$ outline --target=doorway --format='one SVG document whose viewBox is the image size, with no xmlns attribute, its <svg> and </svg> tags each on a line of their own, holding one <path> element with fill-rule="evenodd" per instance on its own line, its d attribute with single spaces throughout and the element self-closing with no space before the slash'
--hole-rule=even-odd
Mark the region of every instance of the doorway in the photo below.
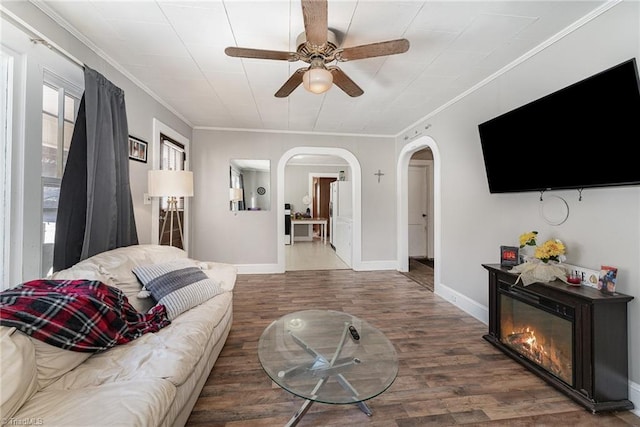
<svg viewBox="0 0 640 427">
<path fill-rule="evenodd" d="M 415 164 L 412 157 L 408 172 L 408 222 L 409 258 L 428 258 L 427 244 L 428 234 L 427 222 L 428 220 L 428 210 L 427 169 L 426 165 L 420 164 Z"/>
<path fill-rule="evenodd" d="M 168 245 L 176 247 L 180 249 L 184 249 L 184 238 L 182 226 L 185 222 L 184 209 L 185 197 L 161 197 L 159 201 L 159 209 L 158 216 L 162 225 L 158 224 L 160 231 L 158 240 L 160 245 Z M 164 170 L 176 170 L 180 171 L 185 170 L 186 161 L 185 146 L 177 141 L 161 133 L 160 136 L 160 146 L 159 169 Z M 170 209 L 171 203 L 173 203 L 174 209 Z M 171 221 L 167 221 L 170 216 Z M 175 212 L 176 218 L 173 217 Z"/>
<path fill-rule="evenodd" d="M 293 216 L 300 214 L 317 220 L 324 219 L 327 225 L 313 224 L 308 225 L 292 223 L 292 227 L 297 227 L 291 235 L 296 241 L 285 246 L 285 271 L 314 270 L 329 270 L 350 269 L 350 266 L 341 259 L 330 243 L 332 226 L 329 213 L 331 190 L 330 182 L 338 179 L 339 170 L 349 168 L 346 162 L 341 157 L 325 155 L 302 155 L 293 157 L 287 164 L 285 175 L 285 198 L 291 207 Z"/>
<path fill-rule="evenodd" d="M 351 191 L 353 195 L 350 205 L 352 216 L 352 226 L 348 233 L 348 237 L 350 242 L 351 268 L 357 271 L 361 269 L 361 240 L 361 167 L 356 157 L 349 151 L 345 149 L 332 147 L 307 147 L 302 146 L 292 148 L 284 153 L 279 160 L 277 168 L 277 218 L 285 218 L 285 203 L 289 203 L 285 199 L 285 167 L 292 157 L 300 155 L 327 155 L 340 157 L 346 161 L 351 171 Z M 285 242 L 285 220 L 277 220 L 277 234 L 278 238 L 277 249 L 277 272 L 285 273 L 286 269 L 286 260 L 285 251 L 286 247 Z"/>
<path fill-rule="evenodd" d="M 430 208 L 433 206 L 431 186 L 432 178 L 432 154 L 430 148 L 424 148 L 412 154 L 408 168 L 408 180 L 407 184 L 408 202 L 408 255 L 409 255 L 407 276 L 429 290 L 433 291 L 434 259 L 429 249 L 433 247 L 432 234 L 429 229 L 431 224 L 432 213 Z"/>
<path fill-rule="evenodd" d="M 324 218 L 330 218 L 330 184 L 338 179 L 335 177 L 325 177 L 321 175 L 310 173 L 312 189 L 311 214 L 313 217 Z M 331 234 L 331 221 L 328 221 L 326 229 L 326 237 L 329 241 Z M 320 225 L 314 225 L 314 233 L 318 235 L 320 232 Z"/>
<path fill-rule="evenodd" d="M 432 237 L 427 237 L 427 258 L 431 257 L 435 260 L 433 270 L 433 288 L 437 293 L 437 285 L 439 281 L 441 260 L 439 259 L 441 235 L 440 224 L 440 160 L 438 148 L 434 140 L 427 136 L 422 136 L 414 141 L 410 142 L 403 147 L 398 157 L 397 178 L 398 182 L 397 205 L 398 216 L 397 249 L 397 259 L 398 271 L 409 274 L 409 196 L 409 172 L 410 164 L 414 154 L 424 149 L 429 149 L 432 160 L 425 160 L 431 163 L 432 175 L 431 184 L 427 185 L 430 194 L 427 198 L 427 203 L 433 204 L 427 211 L 432 212 L 430 220 L 427 216 L 427 234 Z M 430 249 L 429 242 L 433 245 Z"/>
<path fill-rule="evenodd" d="M 408 194 L 408 231 L 409 257 L 432 267 L 434 262 L 433 249 L 433 152 L 427 147 L 414 152 L 410 159 L 408 170 L 407 190 Z"/>
<path fill-rule="evenodd" d="M 175 168 L 179 164 L 183 170 L 190 170 L 189 157 L 190 159 L 190 140 L 154 117 L 153 122 L 152 169 L 160 169 L 165 165 L 171 168 L 171 161 L 161 161 L 161 157 L 164 156 L 163 149 L 166 146 L 165 141 L 169 142 L 180 149 L 167 152 L 176 158 Z M 191 225 L 190 216 L 190 197 L 182 198 L 179 208 L 181 213 L 182 236 L 180 246 L 190 254 L 190 229 Z M 160 244 L 160 239 L 162 220 L 162 201 L 158 197 L 153 197 L 151 204 L 151 243 L 156 244 Z"/>
</svg>

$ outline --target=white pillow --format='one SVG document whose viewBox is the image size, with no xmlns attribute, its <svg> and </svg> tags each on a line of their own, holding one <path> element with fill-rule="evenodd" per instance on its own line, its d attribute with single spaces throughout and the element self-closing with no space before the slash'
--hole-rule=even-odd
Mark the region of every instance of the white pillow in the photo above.
<svg viewBox="0 0 640 427">
<path fill-rule="evenodd" d="M 9 420 L 28 399 L 36 393 L 38 384 L 34 348 L 28 336 L 17 331 L 15 327 L 0 326 L 0 370 L 2 374 L 0 396 L 0 411 L 3 420 Z"/>
<path fill-rule="evenodd" d="M 206 275 L 195 261 L 188 259 L 182 259 L 159 264 L 136 266 L 132 271 L 143 285 L 143 290 L 149 291 L 158 305 L 165 305 L 168 319 L 173 320 L 182 313 L 222 293 L 219 282 L 211 279 Z"/>
</svg>

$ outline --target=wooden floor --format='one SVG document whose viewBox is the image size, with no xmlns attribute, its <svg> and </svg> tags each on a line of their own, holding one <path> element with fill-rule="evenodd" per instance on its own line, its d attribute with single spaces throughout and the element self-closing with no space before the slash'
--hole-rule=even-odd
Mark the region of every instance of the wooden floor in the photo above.
<svg viewBox="0 0 640 427">
<path fill-rule="evenodd" d="M 465 425 L 524 426 L 640 426 L 640 419 L 628 411 L 593 415 L 482 339 L 487 330 L 485 325 L 439 297 L 428 289 L 399 272 L 355 272 L 351 270 L 329 271 L 297 271 L 271 275 L 239 275 L 234 295 L 234 322 L 228 339 L 187 422 L 187 426 L 284 426 L 303 401 L 274 385 L 262 370 L 257 355 L 257 344 L 264 327 L 286 313 L 307 309 L 328 309 L 344 311 L 362 318 L 382 330 L 395 345 L 400 363 L 398 377 L 387 391 L 366 402 L 374 412 L 369 418 L 354 405 L 313 404 L 298 426 L 380 426 L 399 427 Z"/>
<path fill-rule="evenodd" d="M 409 258 L 409 271 L 401 274 L 403 274 L 416 282 L 422 286 L 432 291 L 434 290 L 434 271 L 433 267 L 431 267 L 412 258 Z"/>
</svg>

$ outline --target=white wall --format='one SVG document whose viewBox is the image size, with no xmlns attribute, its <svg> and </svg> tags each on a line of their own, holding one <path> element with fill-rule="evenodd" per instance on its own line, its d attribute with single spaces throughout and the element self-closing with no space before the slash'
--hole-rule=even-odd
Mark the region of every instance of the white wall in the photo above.
<svg viewBox="0 0 640 427">
<path fill-rule="evenodd" d="M 537 230 L 542 241 L 551 238 L 560 238 L 567 246 L 567 262 L 596 270 L 603 264 L 611 264 L 619 267 L 617 291 L 636 297 L 629 304 L 629 371 L 631 382 L 630 395 L 636 406 L 640 407 L 640 334 L 636 327 L 640 322 L 640 187 L 626 187 L 583 190 L 581 202 L 576 191 L 555 191 L 550 193 L 564 198 L 569 206 L 569 216 L 566 222 L 558 226 L 550 226 L 539 216 L 539 193 L 489 194 L 477 126 L 482 122 L 633 57 L 640 58 L 640 2 L 623 2 L 552 44 L 479 89 L 432 117 L 407 130 L 407 135 L 423 129 L 428 122 L 432 125 L 425 133 L 435 141 L 439 149 L 441 168 L 441 253 L 436 255 L 440 270 L 440 279 L 436 285 L 436 292 L 460 305 L 474 307 L 479 318 L 486 314 L 488 273 L 481 267 L 481 263 L 499 263 L 499 245 L 517 245 L 519 235 L 526 231 Z M 553 153 L 538 153 L 532 146 L 531 157 L 534 161 L 553 161 Z M 594 149 L 594 163 L 606 149 L 606 140 Z M 406 143 L 403 133 L 397 137 L 397 149 L 399 154 Z"/>
<path fill-rule="evenodd" d="M 197 129 L 193 133 L 193 165 L 195 184 L 193 203 L 193 253 L 196 258 L 250 265 L 264 265 L 266 270 L 277 263 L 277 221 L 285 221 L 277 216 L 275 166 L 286 151 L 296 146 L 338 147 L 350 151 L 360 163 L 362 171 L 362 261 L 395 263 L 395 187 L 394 144 L 391 138 L 380 138 L 328 135 L 286 134 L 251 132 L 237 132 Z M 233 158 L 267 159 L 271 160 L 271 187 L 272 191 L 271 210 L 263 212 L 229 212 L 228 207 L 228 161 Z M 379 168 L 385 173 L 379 184 L 374 174 Z M 291 200 L 294 205 L 301 206 L 301 201 Z M 308 186 L 308 177 L 304 177 L 303 185 Z M 285 196 L 287 186 L 285 181 Z"/>
</svg>

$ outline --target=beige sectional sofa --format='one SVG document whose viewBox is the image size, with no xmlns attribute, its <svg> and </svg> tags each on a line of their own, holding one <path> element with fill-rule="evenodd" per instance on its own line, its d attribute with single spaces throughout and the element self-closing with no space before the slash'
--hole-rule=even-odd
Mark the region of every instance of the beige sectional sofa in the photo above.
<svg viewBox="0 0 640 427">
<path fill-rule="evenodd" d="M 1 362 L 0 395 L 2 402 L 2 420 L 8 425 L 83 426 L 181 426 L 185 424 L 208 376 L 225 342 L 232 323 L 232 300 L 237 271 L 233 265 L 193 260 L 195 265 L 220 286 L 219 293 L 179 315 L 167 326 L 154 333 L 147 333 L 132 341 L 98 353 L 84 353 L 58 348 L 28 336 L 12 327 L 0 326 Z M 53 275 L 51 279 L 95 279 L 123 290 L 137 311 L 144 312 L 156 303 L 152 298 L 138 299 L 142 286 L 132 271 L 137 266 L 159 264 L 178 259 L 188 259 L 185 251 L 166 246 L 139 245 L 112 250 L 99 254 Z"/>
</svg>

